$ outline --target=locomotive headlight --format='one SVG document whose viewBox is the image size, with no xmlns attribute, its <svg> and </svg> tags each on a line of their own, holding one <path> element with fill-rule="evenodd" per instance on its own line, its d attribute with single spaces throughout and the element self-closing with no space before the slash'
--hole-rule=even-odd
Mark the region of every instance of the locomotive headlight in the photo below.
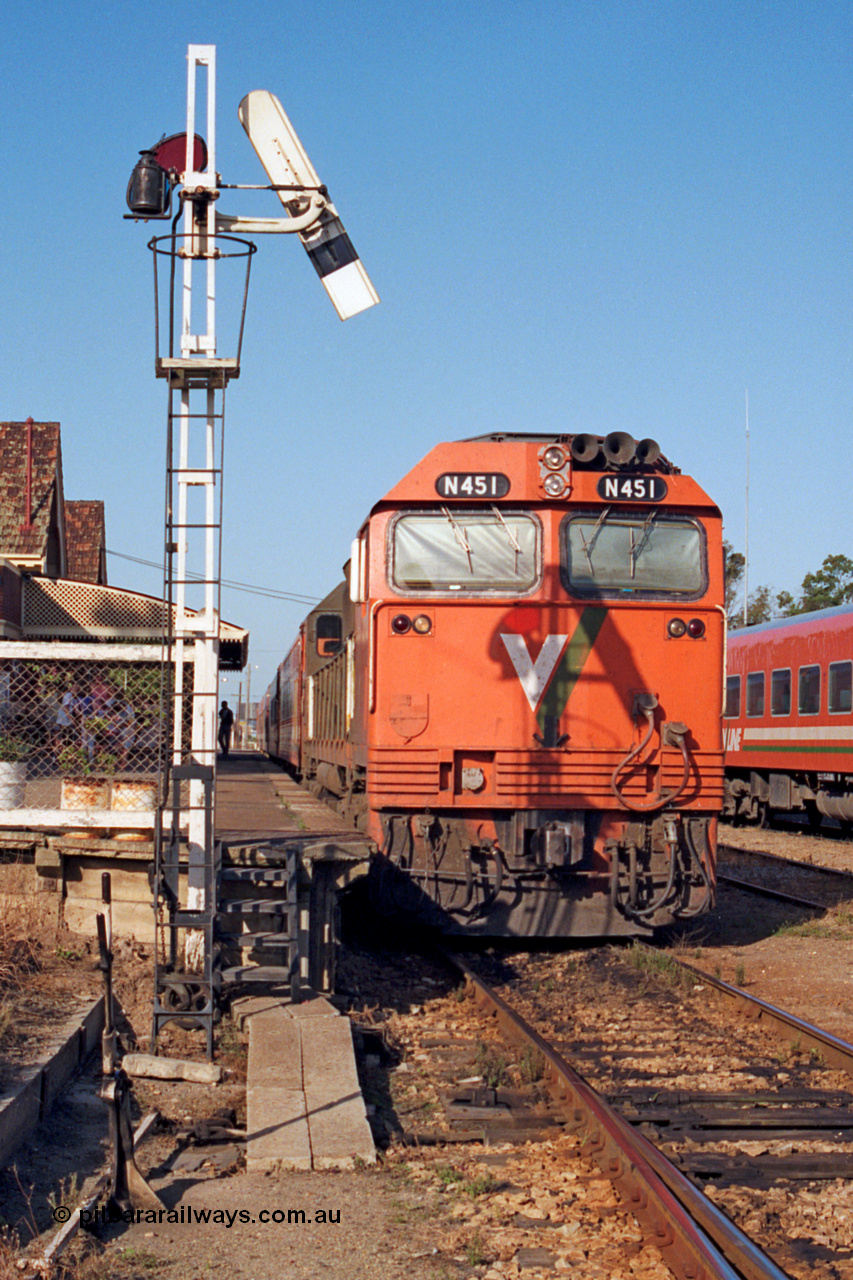
<svg viewBox="0 0 853 1280">
<path fill-rule="evenodd" d="M 687 632 L 691 638 L 700 638 L 704 635 L 706 630 L 704 620 L 697 618 L 693 618 L 687 625 Z"/>
<path fill-rule="evenodd" d="M 684 621 L 679 618 L 672 618 L 667 625 L 667 631 L 670 637 L 675 638 L 680 638 L 684 636 L 688 629 Z"/>
<path fill-rule="evenodd" d="M 419 615 L 412 621 L 412 626 L 415 632 L 421 635 L 427 635 L 431 630 L 431 619 L 426 615 Z"/>
<path fill-rule="evenodd" d="M 545 477 L 543 484 L 544 492 L 550 496 L 555 497 L 561 496 L 565 488 L 565 482 L 562 476 L 556 473 L 552 473 Z"/>
<path fill-rule="evenodd" d="M 391 622 L 391 628 L 394 633 L 398 635 L 404 635 L 409 631 L 412 625 L 411 621 L 408 616 L 401 614 L 395 616 Z"/>
<path fill-rule="evenodd" d="M 542 459 L 546 467 L 554 471 L 559 469 L 566 463 L 566 454 L 559 446 L 550 446 L 543 452 Z"/>
</svg>

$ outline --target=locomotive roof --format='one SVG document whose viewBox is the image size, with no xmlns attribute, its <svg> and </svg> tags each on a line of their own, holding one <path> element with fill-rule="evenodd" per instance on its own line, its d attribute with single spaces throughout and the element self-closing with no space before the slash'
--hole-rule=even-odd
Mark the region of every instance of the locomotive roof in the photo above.
<svg viewBox="0 0 853 1280">
<path fill-rule="evenodd" d="M 389 505 L 403 503 L 448 501 L 448 497 L 440 497 L 436 487 L 439 477 L 448 474 L 498 474 L 510 481 L 503 501 L 509 503 L 547 501 L 540 488 L 541 473 L 539 459 L 543 444 L 563 445 L 567 450 L 574 436 L 558 433 L 497 433 L 439 443 L 399 480 L 371 509 L 371 514 Z M 632 476 L 664 475 L 675 500 L 681 505 L 705 508 L 718 514 L 716 505 L 692 478 L 684 475 L 662 455 L 649 463 L 633 458 L 628 464 L 611 464 L 602 453 L 594 463 L 570 460 L 567 468 L 570 472 L 574 500 L 594 499 L 595 482 L 602 474 Z"/>
</svg>

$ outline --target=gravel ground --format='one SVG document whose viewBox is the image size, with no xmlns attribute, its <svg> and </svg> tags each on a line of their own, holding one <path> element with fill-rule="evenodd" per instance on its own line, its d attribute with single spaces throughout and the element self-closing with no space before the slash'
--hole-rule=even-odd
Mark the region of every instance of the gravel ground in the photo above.
<svg viewBox="0 0 853 1280">
<path fill-rule="evenodd" d="M 849 957 L 853 928 L 853 885 L 851 881 L 851 901 L 817 916 L 721 888 L 716 912 L 690 930 L 688 936 L 701 944 L 703 954 L 694 963 L 752 993 L 853 1043 L 853 977 Z M 853 870 L 853 841 L 838 838 L 816 837 L 797 827 L 767 831 L 720 826 L 720 843 L 811 863 Z"/>
<path fill-rule="evenodd" d="M 182 1280 L 219 1276 L 247 1280 L 287 1275 L 347 1280 L 405 1275 L 415 1280 L 453 1280 L 457 1277 L 536 1279 L 566 1272 L 594 1280 L 660 1280 L 668 1274 L 654 1250 L 643 1249 L 636 1226 L 615 1207 L 612 1190 L 576 1159 L 572 1142 L 563 1138 L 525 1148 L 489 1151 L 456 1148 L 413 1152 L 391 1142 L 378 1169 L 350 1173 L 249 1175 L 238 1166 L 218 1172 L 212 1165 L 177 1175 L 163 1167 L 175 1143 L 167 1134 L 140 1155 L 169 1207 L 222 1213 L 222 1223 L 139 1223 L 88 1249 L 88 1257 L 75 1266 L 78 1277 L 113 1276 L 120 1280 L 152 1275 Z M 814 919 L 778 904 L 760 904 L 723 891 L 714 915 L 695 923 L 684 937 L 690 961 L 853 1041 L 853 979 L 848 965 L 853 913 L 843 905 Z M 363 973 L 341 972 L 359 1021 L 385 1001 L 402 1050 L 399 1092 L 389 1100 L 398 1109 L 430 1103 L 417 1077 L 418 1036 L 464 1016 L 452 989 L 413 956 L 407 981 L 384 996 Z M 801 831 L 723 830 L 720 841 L 804 860 L 853 868 L 853 841 L 814 837 Z M 235 1041 L 229 1086 L 222 1090 L 183 1087 L 183 1093 L 139 1094 L 142 1110 L 154 1101 L 176 1121 L 212 1112 L 240 1091 L 240 1046 Z M 150 981 L 146 954 L 128 950 L 120 993 L 141 1041 L 146 1037 L 150 1012 Z M 307 1221 L 266 1225 L 227 1217 L 236 1211 L 254 1217 L 262 1210 L 304 1209 Z M 67 1118 L 66 1186 L 73 1181 L 73 1145 L 82 1143 L 80 1110 Z M 64 970 L 63 987 L 73 969 L 87 992 L 97 988 L 91 955 Z M 0 1249 L 0 1280 L 23 1274 Z M 816 1232 L 831 1231 L 817 1193 L 814 1208 Z M 340 1214 L 340 1222 L 307 1222 L 320 1210 Z M 169 1051 L 192 1053 L 192 1036 Z M 767 1213 L 780 1209 L 768 1197 Z M 29 1196 L 48 1194 L 35 1186 Z"/>
</svg>

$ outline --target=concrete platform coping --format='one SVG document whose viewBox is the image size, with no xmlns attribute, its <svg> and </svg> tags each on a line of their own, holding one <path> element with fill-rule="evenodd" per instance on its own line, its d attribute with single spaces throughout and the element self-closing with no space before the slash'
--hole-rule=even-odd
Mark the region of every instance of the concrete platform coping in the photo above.
<svg viewBox="0 0 853 1280">
<path fill-rule="evenodd" d="M 277 996 L 254 995 L 234 1002 L 232 1013 L 240 1026 L 249 1026 L 249 1054 L 247 1088 L 247 1170 L 353 1168 L 357 1162 L 375 1163 L 376 1155 L 357 1075 L 350 1023 L 327 1000 L 317 997 L 295 1005 Z"/>
</svg>

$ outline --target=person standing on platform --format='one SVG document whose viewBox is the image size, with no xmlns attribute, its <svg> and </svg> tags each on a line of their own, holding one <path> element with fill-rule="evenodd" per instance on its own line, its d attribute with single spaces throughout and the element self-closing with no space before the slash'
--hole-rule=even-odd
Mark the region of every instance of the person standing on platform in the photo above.
<svg viewBox="0 0 853 1280">
<path fill-rule="evenodd" d="M 222 758 L 228 758 L 230 747 L 234 716 L 232 711 L 229 707 L 227 701 L 223 701 L 219 713 L 219 725 L 218 740 L 222 753 Z"/>
</svg>

